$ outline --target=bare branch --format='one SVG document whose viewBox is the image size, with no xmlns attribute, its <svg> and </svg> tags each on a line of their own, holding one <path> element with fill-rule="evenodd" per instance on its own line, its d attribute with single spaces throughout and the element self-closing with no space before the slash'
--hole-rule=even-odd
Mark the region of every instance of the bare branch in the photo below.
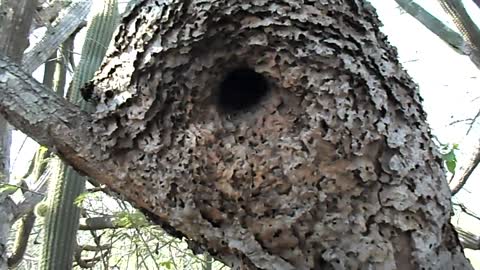
<svg viewBox="0 0 480 270">
<path fill-rule="evenodd" d="M 455 205 L 454 203 L 454 205 L 459 207 L 463 213 L 464 213 L 475 219 L 478 219 L 476 220 L 480 221 L 480 217 L 470 210 L 468 209 L 467 208 L 465 205 L 456 203 Z"/>
<path fill-rule="evenodd" d="M 60 45 L 68 39 L 71 35 L 84 21 L 89 12 L 91 4 L 91 1 L 80 1 L 73 3 L 69 6 L 67 11 L 64 15 L 57 18 L 52 27 L 48 29 L 44 36 L 32 49 L 25 53 L 23 60 L 23 65 L 27 73 L 31 73 L 34 71 L 51 56 Z"/>
<path fill-rule="evenodd" d="M 80 219 L 79 230 L 98 230 L 109 229 L 119 228 L 123 227 L 114 223 L 114 217 L 112 216 L 100 216 L 102 217 L 98 217 L 82 218 Z"/>
<path fill-rule="evenodd" d="M 90 245 L 81 245 L 78 247 L 85 251 L 94 251 L 96 252 L 109 249 L 112 247 L 110 244 L 107 244 L 99 246 L 95 245 L 96 246 Z"/>
<path fill-rule="evenodd" d="M 471 120 L 469 127 L 466 133 L 468 135 L 471 131 L 475 123 L 478 119 L 480 116 L 480 109 L 475 116 Z"/>
<path fill-rule="evenodd" d="M 395 0 L 398 5 L 409 14 L 421 23 L 432 32 L 445 42 L 453 49 L 458 53 L 466 56 L 468 52 L 467 47 L 461 35 L 456 32 L 450 28 L 441 21 L 432 15 L 426 10 L 412 0 Z"/>
<path fill-rule="evenodd" d="M 473 158 L 471 159 L 470 163 L 464 171 L 460 178 L 459 178 L 458 182 L 456 186 L 452 188 L 452 196 L 456 195 L 463 187 L 466 183 L 469 178 L 480 162 L 480 143 L 479 143 L 476 148 L 474 152 Z"/>
<path fill-rule="evenodd" d="M 29 43 L 28 38 L 34 12 L 37 5 L 37 0 L 15 0 L 11 1 L 0 1 L 0 55 L 6 55 L 12 58 L 16 63 L 21 63 L 23 54 Z M 0 269 L 6 269 L 8 265 L 8 260 L 6 250 L 9 232 L 12 224 L 11 214 L 16 206 L 12 199 L 9 196 L 3 197 L 8 193 L 0 194 L 0 265 Z M 11 136 L 11 129 L 3 117 L 0 116 L 0 183 L 9 183 L 9 167 Z M 0 101 L 5 98 L 0 94 Z"/>
<path fill-rule="evenodd" d="M 15 209 L 14 216 L 13 220 L 16 221 L 24 215 L 30 212 L 35 206 L 37 204 L 44 198 L 44 194 L 47 188 L 48 179 L 50 178 L 51 174 L 50 165 L 46 170 L 44 174 L 35 182 L 35 186 L 32 190 L 28 190 L 24 192 L 24 199 L 18 203 Z"/>
<path fill-rule="evenodd" d="M 23 131 L 40 144 L 46 146 L 81 173 L 89 176 L 108 186 L 114 191 L 122 193 L 139 208 L 150 209 L 149 205 L 137 194 L 119 190 L 120 179 L 128 177 L 118 169 L 118 165 L 109 160 L 102 159 L 101 149 L 95 146 L 92 130 L 92 120 L 91 116 L 52 91 L 47 89 L 6 57 L 0 55 L 0 104 L 0 112 L 10 123 Z"/>
<path fill-rule="evenodd" d="M 74 257 L 75 261 L 78 265 L 79 267 L 84 268 L 91 268 L 97 263 L 101 260 L 101 257 L 99 256 L 91 258 L 85 259 L 81 257 L 81 254 L 83 250 L 80 246 L 78 246 L 75 252 Z"/>
<path fill-rule="evenodd" d="M 16 237 L 15 242 L 14 249 L 11 255 L 8 259 L 8 267 L 12 268 L 18 265 L 22 260 L 26 251 L 30 234 L 33 228 L 34 224 L 36 218 L 34 213 L 32 211 L 25 215 L 22 219 L 21 223 L 16 233 Z"/>
<path fill-rule="evenodd" d="M 471 51 L 468 55 L 473 62 L 480 68 L 480 29 L 476 26 L 475 22 L 471 19 L 461 0 L 439 0 L 440 3 L 444 10 L 452 17 L 453 21 L 459 30 L 461 34 L 470 46 Z"/>
<path fill-rule="evenodd" d="M 480 248 L 480 237 L 459 227 L 455 228 L 458 233 L 463 247 L 466 248 L 474 250 L 479 250 Z"/>
<path fill-rule="evenodd" d="M 480 0 L 472 0 L 478 7 L 480 10 Z"/>
<path fill-rule="evenodd" d="M 89 130 L 91 119 L 88 113 L 82 111 L 76 106 L 70 103 L 55 93 L 47 89 L 41 84 L 10 61 L 6 57 L 0 56 L 0 94 L 2 98 L 0 102 L 0 111 L 12 125 L 22 128 L 30 136 L 41 144 L 51 148 L 55 148 L 55 152 L 77 168 L 82 171 L 89 171 L 93 165 L 99 173 L 102 167 L 93 163 L 89 163 L 88 159 L 96 156 L 92 149 L 85 146 L 91 145 L 92 138 Z M 99 179 L 105 179 L 104 174 L 97 173 Z"/>
</svg>

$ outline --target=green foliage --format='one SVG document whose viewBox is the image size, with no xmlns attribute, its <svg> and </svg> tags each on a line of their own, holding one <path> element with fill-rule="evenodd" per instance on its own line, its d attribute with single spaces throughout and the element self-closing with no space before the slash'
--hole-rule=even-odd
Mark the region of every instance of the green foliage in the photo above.
<svg viewBox="0 0 480 270">
<path fill-rule="evenodd" d="M 42 218 L 46 217 L 46 216 L 48 212 L 48 206 L 47 202 L 43 201 L 39 203 L 35 206 L 34 212 L 36 217 L 38 217 Z"/>
<path fill-rule="evenodd" d="M 164 268 L 169 270 L 173 268 L 173 263 L 170 259 L 169 261 L 160 262 L 159 264 Z"/>
<path fill-rule="evenodd" d="M 86 199 L 91 198 L 95 196 L 96 196 L 96 194 L 91 192 L 83 192 L 76 197 L 74 201 L 74 205 L 78 206 L 76 207 L 81 207 L 83 203 Z"/>
<path fill-rule="evenodd" d="M 453 174 L 455 171 L 457 163 L 457 160 L 455 151 L 459 149 L 458 144 L 442 144 L 441 147 L 442 158 L 444 161 L 449 172 Z"/>
<path fill-rule="evenodd" d="M 118 226 L 126 228 L 138 228 L 143 227 L 148 225 L 149 223 L 145 217 L 142 213 L 137 211 L 132 213 L 131 213 L 127 211 L 122 211 L 115 214 L 115 218 L 114 223 Z"/>
<path fill-rule="evenodd" d="M 0 184 L 0 194 L 6 195 L 6 196 L 10 195 L 14 193 L 20 188 L 19 186 L 5 183 L 4 184 Z"/>
</svg>

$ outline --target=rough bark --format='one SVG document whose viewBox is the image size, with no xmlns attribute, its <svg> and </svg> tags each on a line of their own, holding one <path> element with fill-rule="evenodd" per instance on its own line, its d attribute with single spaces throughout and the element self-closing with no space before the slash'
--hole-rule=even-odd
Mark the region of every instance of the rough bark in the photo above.
<svg viewBox="0 0 480 270">
<path fill-rule="evenodd" d="M 396 52 L 379 30 L 379 21 L 371 7 L 362 1 L 259 1 L 173 0 L 164 6 L 161 1 L 145 0 L 124 19 L 102 70 L 84 92 L 98 105 L 93 119 L 30 82 L 18 82 L 25 76 L 13 67 L 0 63 L 0 88 L 7 101 L 0 101 L 0 110 L 12 123 L 25 130 L 41 143 L 53 146 L 73 166 L 110 187 L 138 206 L 147 210 L 156 221 L 175 228 L 175 232 L 237 269 L 472 269 L 449 222 L 451 211 L 449 189 L 421 107 L 421 100 L 415 85 L 398 63 Z M 30 98 L 17 96 L 7 86 L 20 88 L 31 85 Z M 41 116 L 32 112 L 45 107 L 51 108 Z"/>
<path fill-rule="evenodd" d="M 38 0 L 37 6 L 31 29 L 34 30 L 40 27 L 49 26 L 67 6 L 71 4 L 71 0 L 65 1 Z"/>
<path fill-rule="evenodd" d="M 37 1 L 35 0 L 15 0 L 11 1 L 5 0 L 0 2 L 0 55 L 6 55 L 18 63 L 21 62 L 24 50 L 28 47 L 28 37 L 33 15 Z M 7 269 L 7 243 L 10 230 L 12 223 L 14 204 L 12 200 L 7 195 L 0 192 L 0 269 Z M 9 182 L 9 177 L 11 133 L 10 127 L 2 116 L 0 116 L 0 184 Z"/>
<path fill-rule="evenodd" d="M 23 53 L 29 44 L 28 38 L 33 16 L 37 2 L 36 0 L 6 0 L 1 2 L 0 9 L 0 52 L 5 55 L 7 55 L 16 62 L 21 62 L 23 55 Z"/>
</svg>

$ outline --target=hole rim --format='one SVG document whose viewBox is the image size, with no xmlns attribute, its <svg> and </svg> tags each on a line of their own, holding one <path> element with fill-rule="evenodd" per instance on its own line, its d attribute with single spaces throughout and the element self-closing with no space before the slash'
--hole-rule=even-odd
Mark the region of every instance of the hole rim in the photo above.
<svg viewBox="0 0 480 270">
<path fill-rule="evenodd" d="M 228 70 L 222 77 L 217 87 L 215 97 L 215 105 L 219 110 L 221 112 L 230 115 L 252 110 L 260 105 L 270 93 L 271 89 L 270 84 L 267 78 L 264 74 L 257 72 L 254 68 L 247 66 L 240 66 Z"/>
</svg>

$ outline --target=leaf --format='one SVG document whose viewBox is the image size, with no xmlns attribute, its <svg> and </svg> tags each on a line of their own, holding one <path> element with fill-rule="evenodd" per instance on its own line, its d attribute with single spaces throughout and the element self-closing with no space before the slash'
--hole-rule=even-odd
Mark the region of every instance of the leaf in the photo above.
<svg viewBox="0 0 480 270">
<path fill-rule="evenodd" d="M 122 212 L 118 212 L 115 214 L 115 218 L 113 222 L 118 226 L 123 227 L 130 227 L 131 224 L 129 219 L 128 216 L 128 212 L 124 211 L 120 211 Z"/>
<path fill-rule="evenodd" d="M 19 188 L 18 186 L 9 184 L 0 184 L 0 193 L 5 193 L 9 195 L 15 193 Z"/>
<path fill-rule="evenodd" d="M 75 198 L 74 203 L 76 205 L 80 207 L 85 199 L 87 198 L 89 194 L 92 194 L 89 192 L 85 192 L 83 193 L 82 193 Z"/>
<path fill-rule="evenodd" d="M 443 155 L 442 159 L 443 159 L 448 162 L 449 161 L 456 161 L 456 156 L 453 149 L 447 153 Z"/>
<path fill-rule="evenodd" d="M 163 261 L 165 262 L 160 262 L 160 265 L 166 268 L 167 269 L 172 269 L 172 263 L 173 265 L 172 261 Z"/>
<path fill-rule="evenodd" d="M 141 212 L 136 212 L 130 213 L 126 211 L 116 212 L 114 222 L 117 226 L 129 228 L 134 227 L 142 227 L 148 225 L 148 222 L 145 217 Z"/>
<path fill-rule="evenodd" d="M 447 168 L 449 172 L 454 173 L 455 173 L 456 164 L 456 160 L 452 161 L 446 161 Z"/>
<path fill-rule="evenodd" d="M 445 162 L 447 168 L 450 173 L 455 173 L 456 165 L 457 161 L 455 151 L 458 150 L 459 150 L 459 144 L 455 143 L 450 145 L 443 146 L 442 150 L 446 150 L 445 151 L 442 155 L 442 158 Z M 451 149 L 447 152 L 445 152 L 449 149 Z"/>
</svg>

